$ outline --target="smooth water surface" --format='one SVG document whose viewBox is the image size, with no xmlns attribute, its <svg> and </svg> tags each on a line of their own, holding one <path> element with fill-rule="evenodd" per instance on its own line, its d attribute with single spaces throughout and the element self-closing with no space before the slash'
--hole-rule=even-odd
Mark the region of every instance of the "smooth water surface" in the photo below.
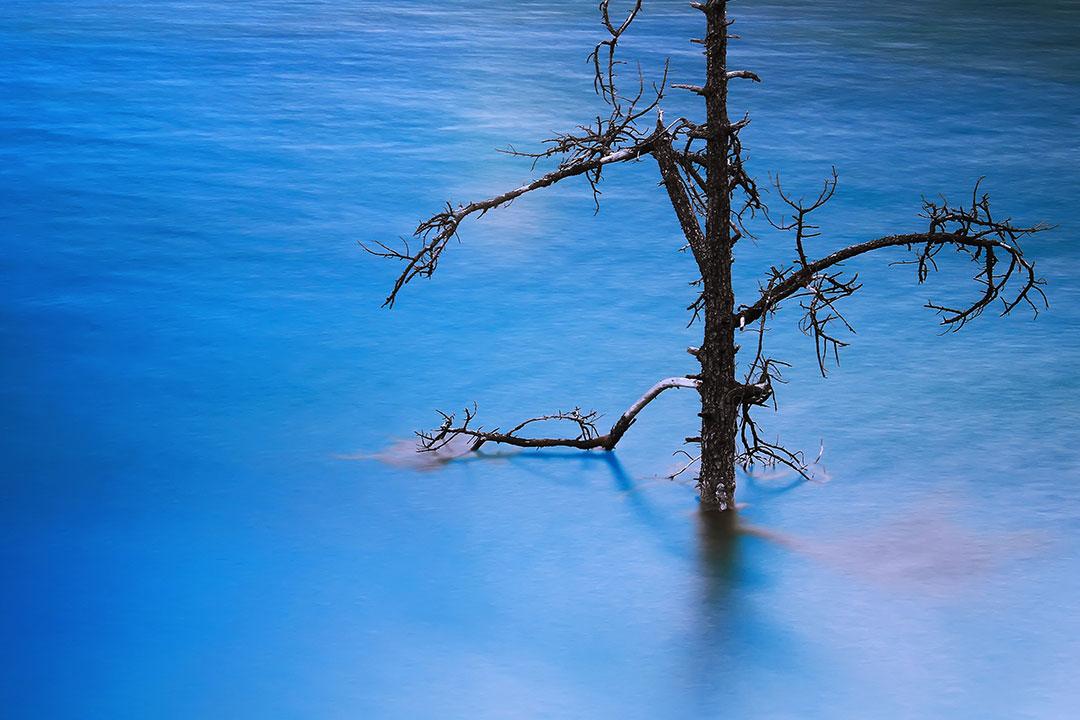
<svg viewBox="0 0 1080 720">
<path fill-rule="evenodd" d="M 411 286 L 393 312 L 378 308 L 396 268 L 362 253 L 355 242 L 402 236 L 442 203 L 490 195 L 529 177 L 528 164 L 493 152 L 511 143 L 522 148 L 597 113 L 584 56 L 601 31 L 592 2 L 257 0 L 9 0 L 0 7 L 0 423 L 3 709 L 10 718 L 1067 718 L 1080 708 L 1080 490 L 1078 148 L 1080 6 L 1073 2 L 738 2 L 733 64 L 758 71 L 765 83 L 736 89 L 731 106 L 754 117 L 744 136 L 753 171 L 812 193 L 834 163 L 842 178 L 817 249 L 917 227 L 920 195 L 964 195 L 981 174 L 1001 213 L 1060 226 L 1026 245 L 1047 279 L 1052 308 L 1037 319 L 984 317 L 958 335 L 940 336 L 924 301 L 971 296 L 968 265 L 949 265 L 925 287 L 888 255 L 855 264 L 867 287 L 848 307 L 859 334 L 828 381 L 815 378 L 812 343 L 782 314 L 768 336 L 774 354 L 794 363 L 769 430 L 814 453 L 823 439 L 828 483 L 744 477 L 738 528 L 698 515 L 691 480 L 665 481 L 697 419 L 693 396 L 673 392 L 648 408 L 614 455 L 492 452 L 436 469 L 417 469 L 391 448 L 444 410 L 476 401 L 489 426 L 578 403 L 614 415 L 659 377 L 689 372 L 699 327 L 685 328 L 693 272 L 650 162 L 612 169 L 596 217 L 584 182 L 551 189 L 466 226 L 434 279 Z M 701 17 L 682 2 L 651 0 L 624 48 L 650 78 L 670 54 L 673 82 L 699 81 Z M 739 248 L 736 279 L 746 298 L 770 264 L 790 260 L 788 243 L 769 235 Z M 669 114 L 695 112 L 692 97 L 668 100 Z"/>
</svg>

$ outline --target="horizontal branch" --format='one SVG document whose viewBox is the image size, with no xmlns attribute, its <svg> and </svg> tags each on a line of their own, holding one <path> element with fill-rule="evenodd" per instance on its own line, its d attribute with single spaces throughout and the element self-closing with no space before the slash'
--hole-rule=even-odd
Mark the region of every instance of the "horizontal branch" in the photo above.
<svg viewBox="0 0 1080 720">
<path fill-rule="evenodd" d="M 596 432 L 595 422 L 598 416 L 595 412 L 583 413 L 578 409 L 527 419 L 508 431 L 502 432 L 497 429 L 490 431 L 469 427 L 470 422 L 475 418 L 475 410 L 466 408 L 464 420 L 458 427 L 454 425 L 454 416 L 443 414 L 444 421 L 439 430 L 432 433 L 418 432 L 422 451 L 438 451 L 457 437 L 471 438 L 470 451 L 478 450 L 483 444 L 490 442 L 528 448 L 563 447 L 612 450 L 636 419 L 637 415 L 651 402 L 664 391 L 674 388 L 698 388 L 699 381 L 686 377 L 671 377 L 658 382 L 647 391 L 622 414 L 606 434 L 601 435 Z M 516 434 L 529 425 L 545 421 L 566 421 L 575 423 L 580 433 L 575 437 L 523 437 Z"/>
<path fill-rule="evenodd" d="M 760 77 L 754 72 L 746 70 L 737 70 L 733 71 L 726 71 L 726 79 L 748 79 L 754 82 L 760 83 L 761 81 Z"/>
</svg>

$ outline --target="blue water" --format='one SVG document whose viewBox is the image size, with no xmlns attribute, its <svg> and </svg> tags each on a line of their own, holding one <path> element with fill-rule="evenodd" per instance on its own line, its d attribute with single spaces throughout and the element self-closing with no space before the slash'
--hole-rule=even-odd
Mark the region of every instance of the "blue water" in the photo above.
<svg viewBox="0 0 1080 720">
<path fill-rule="evenodd" d="M 768 336 L 775 355 L 795 363 L 768 431 L 814 453 L 824 440 L 828 483 L 742 478 L 738 528 L 698 515 L 691 481 L 663 480 L 696 422 L 694 397 L 673 392 L 648 408 L 614 455 L 499 452 L 427 471 L 407 465 L 392 446 L 445 410 L 476 400 L 488 425 L 579 403 L 614 416 L 657 378 L 688 372 L 699 327 L 685 328 L 693 272 L 650 162 L 611 169 L 597 217 L 583 182 L 548 190 L 464 227 L 435 278 L 410 287 L 394 311 L 378 309 L 395 269 L 360 252 L 356 240 L 393 240 L 445 201 L 486 196 L 529 177 L 528 164 L 492 152 L 511 142 L 521 148 L 597 113 L 584 54 L 600 32 L 592 2 L 443 1 L 9 0 L 0 7 L 0 472 L 0 661 L 0 704 L 9 718 L 1069 718 L 1080 704 L 1080 403 L 1080 249 L 1074 201 L 1080 182 L 1080 6 L 1073 2 L 739 2 L 733 61 L 765 79 L 733 94 L 733 110 L 754 115 L 745 137 L 752 171 L 812 192 L 834 163 L 842 178 L 816 249 L 916 227 L 920 195 L 963 194 L 981 174 L 1001 213 L 1059 224 L 1026 244 L 1049 283 L 1050 310 L 1039 317 L 983 318 L 959 335 L 940 336 L 923 301 L 970 296 L 969 267 L 950 265 L 923 288 L 889 256 L 857 262 L 866 288 L 848 307 L 859 334 L 828 381 L 815 377 L 812 343 L 782 314 Z M 681 2 L 651 0 L 624 49 L 650 75 L 670 53 L 673 81 L 698 81 L 700 17 Z M 739 248 L 736 279 L 746 298 L 770 264 L 789 259 L 788 245 L 769 235 Z M 672 97 L 668 114 L 695 111 L 692 98 Z"/>
</svg>

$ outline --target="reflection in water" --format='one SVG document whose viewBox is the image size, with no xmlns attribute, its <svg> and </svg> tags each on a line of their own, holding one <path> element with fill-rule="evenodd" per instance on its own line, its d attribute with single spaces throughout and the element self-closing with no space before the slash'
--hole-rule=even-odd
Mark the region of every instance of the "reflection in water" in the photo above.
<svg viewBox="0 0 1080 720">
<path fill-rule="evenodd" d="M 745 473 L 741 486 L 743 491 L 750 490 L 756 495 L 763 496 L 781 495 L 797 488 L 810 481 L 794 472 L 784 469 L 784 470 L 767 473 L 761 472 L 753 472 Z M 816 476 L 814 481 L 824 482 L 828 479 L 823 468 Z"/>
<path fill-rule="evenodd" d="M 860 581 L 866 581 L 893 590 L 954 594 L 973 587 L 975 583 L 986 578 L 1000 565 L 1034 556 L 1045 546 L 1047 539 L 1030 532 L 997 533 L 985 530 L 977 531 L 957 519 L 956 513 L 946 514 L 941 507 L 918 506 L 906 512 L 900 512 L 876 526 L 863 528 L 860 533 L 816 543 L 801 542 L 797 545 L 808 555 L 836 568 Z"/>
<path fill-rule="evenodd" d="M 436 450 L 422 451 L 416 438 L 399 440 L 374 453 L 339 454 L 334 456 L 337 460 L 374 460 L 393 467 L 423 471 L 437 470 L 449 462 L 466 460 L 471 457 L 482 458 L 506 457 L 510 454 L 487 455 L 469 452 L 470 443 L 467 438 L 457 437 Z"/>
<path fill-rule="evenodd" d="M 702 586 L 702 606 L 707 615 L 705 627 L 712 625 L 711 619 L 723 614 L 712 610 L 719 609 L 728 597 L 731 586 L 738 580 L 740 572 L 740 552 L 744 536 L 737 512 L 722 513 L 699 510 L 696 515 L 697 541 L 699 575 Z"/>
<path fill-rule="evenodd" d="M 690 613 L 694 627 L 684 654 L 687 672 L 693 679 L 695 716 L 716 717 L 717 696 L 749 692 L 754 696 L 768 697 L 774 687 L 770 683 L 779 682 L 783 693 L 795 696 L 811 692 L 813 688 L 801 687 L 807 676 L 799 670 L 816 662 L 809 657 L 812 649 L 799 627 L 792 625 L 787 609 L 762 602 L 762 595 L 774 589 L 777 562 L 795 546 L 786 538 L 750 525 L 739 512 L 721 513 L 699 511 L 695 515 L 696 552 L 694 605 Z M 753 706 L 765 707 L 770 700 L 753 700 Z M 748 688 L 744 682 L 746 677 L 757 677 Z"/>
<path fill-rule="evenodd" d="M 738 511 L 719 513 L 699 509 L 695 514 L 697 567 L 703 616 L 701 626 L 708 628 L 722 628 L 727 622 L 726 616 L 733 610 L 733 594 L 761 583 L 767 572 L 757 561 L 761 550 L 781 548 L 788 550 L 799 548 L 795 542 L 783 535 L 748 524 Z"/>
<path fill-rule="evenodd" d="M 670 517 L 658 512 L 650 502 L 647 494 L 641 491 L 641 487 L 631 478 L 614 452 L 607 452 L 603 457 L 612 475 L 616 487 L 630 507 L 641 524 L 649 528 L 653 535 L 664 544 L 667 551 L 679 555 L 683 554 L 681 548 L 673 544 L 670 532 Z"/>
<path fill-rule="evenodd" d="M 716 513 L 699 509 L 695 514 L 697 575 L 696 606 L 691 614 L 694 626 L 688 649 L 687 669 L 694 679 L 695 699 L 700 704 L 708 703 L 718 679 L 725 675 L 737 661 L 729 652 L 732 637 L 748 629 L 750 612 L 741 598 L 738 586 L 742 567 L 744 539 L 740 530 L 737 512 Z"/>
</svg>

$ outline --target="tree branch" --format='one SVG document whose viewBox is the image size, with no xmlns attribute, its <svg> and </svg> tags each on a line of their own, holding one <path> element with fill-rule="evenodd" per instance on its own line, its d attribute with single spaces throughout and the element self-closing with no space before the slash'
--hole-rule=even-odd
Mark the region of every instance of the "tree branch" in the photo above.
<svg viewBox="0 0 1080 720">
<path fill-rule="evenodd" d="M 529 192 L 546 187 L 568 178 L 596 171 L 610 164 L 635 160 L 651 151 L 655 136 L 651 136 L 634 145 L 591 159 L 570 163 L 519 187 L 488 199 L 477 201 L 455 208 L 448 204 L 446 210 L 420 223 L 413 236 L 421 240 L 421 247 L 414 252 L 406 239 L 401 250 L 393 248 L 376 241 L 377 249 L 360 243 L 366 251 L 376 256 L 396 259 L 406 263 L 384 303 L 385 308 L 393 306 L 401 289 L 417 276 L 429 277 L 434 273 L 441 255 L 450 239 L 456 235 L 457 229 L 462 220 L 476 213 L 481 217 L 491 210 L 508 203 Z"/>
<path fill-rule="evenodd" d="M 621 112 L 615 78 L 616 74 L 615 69 L 622 62 L 615 59 L 618 42 L 623 34 L 630 26 L 642 8 L 642 0 L 635 0 L 635 4 L 623 22 L 617 28 L 612 21 L 609 10 L 610 0 L 601 0 L 599 7 L 602 22 L 611 37 L 598 43 L 590 55 L 590 59 L 594 65 L 594 89 L 604 100 L 610 104 L 616 114 Z M 601 48 L 607 48 L 606 68 L 602 68 Z"/>
<path fill-rule="evenodd" d="M 681 175 L 676 152 L 672 146 L 670 137 L 664 129 L 662 112 L 657 118 L 657 130 L 652 155 L 657 161 L 665 189 L 685 237 L 699 265 L 705 261 L 706 246 L 703 233 L 695 212 L 687 186 Z"/>
<path fill-rule="evenodd" d="M 462 220 L 476 212 L 480 216 L 527 193 L 575 176 L 583 176 L 588 180 L 598 209 L 598 186 L 603 168 L 610 164 L 634 160 L 651 151 L 656 134 L 646 136 L 637 126 L 637 121 L 659 106 L 667 84 L 667 64 L 660 84 L 654 84 L 651 102 L 645 103 L 646 85 L 639 67 L 637 93 L 632 97 L 623 97 L 616 87 L 616 67 L 623 63 L 615 59 L 619 41 L 641 10 L 643 0 L 636 0 L 626 19 L 616 25 L 609 13 L 610 0 L 601 0 L 599 6 L 602 22 L 610 37 L 596 45 L 589 58 L 594 67 L 594 90 L 611 109 L 607 118 L 598 116 L 592 124 L 579 126 L 573 131 L 559 134 L 545 141 L 548 147 L 538 152 L 520 152 L 510 147 L 508 154 L 532 158 L 536 162 L 544 158 L 563 156 L 558 168 L 529 183 L 495 197 L 455 208 L 448 203 L 445 210 L 420 223 L 413 235 L 421 243 L 415 251 L 404 238 L 402 249 L 392 248 L 377 240 L 371 248 L 361 242 L 361 247 L 376 256 L 400 260 L 406 264 L 382 306 L 392 308 L 401 289 L 416 277 L 430 277 L 437 268 L 438 262 L 450 239 L 455 236 Z"/>
<path fill-rule="evenodd" d="M 599 416 L 595 411 L 583 412 L 579 409 L 526 419 L 505 433 L 495 429 L 490 431 L 469 427 L 476 415 L 476 408 L 465 408 L 463 421 L 455 426 L 455 415 L 442 413 L 443 423 L 437 431 L 417 433 L 421 451 L 437 451 L 459 437 L 471 438 L 470 451 L 478 450 L 482 445 L 489 442 L 529 448 L 564 447 L 612 450 L 636 419 L 641 410 L 664 391 L 673 388 L 697 388 L 700 381 L 687 377 L 671 377 L 660 381 L 654 385 L 627 409 L 622 414 L 606 434 L 599 434 L 595 423 Z M 562 421 L 576 424 L 578 431 L 577 437 L 523 437 L 517 434 L 530 424 L 545 421 Z"/>
<path fill-rule="evenodd" d="M 999 240 L 940 232 L 936 233 L 917 233 L 887 236 L 847 247 L 809 264 L 797 272 L 791 274 L 774 288 L 765 292 L 757 302 L 736 312 L 733 317 L 738 326 L 754 322 L 765 313 L 773 311 L 780 302 L 804 290 L 816 273 L 855 257 L 883 248 L 900 246 L 910 248 L 915 245 L 923 245 L 916 260 L 906 262 L 929 263 L 941 246 L 950 245 L 972 250 L 1000 249 L 1006 252 L 1026 274 L 1025 283 L 1017 298 L 1006 303 L 1005 313 L 1011 311 L 1019 301 L 1030 300 L 1028 297 L 1032 291 L 1043 297 L 1040 287 L 1044 282 L 1034 274 L 1034 263 L 1025 260 L 1020 249 Z M 941 324 L 964 322 L 973 314 L 986 307 L 993 298 L 984 297 L 966 309 L 952 309 L 932 304 L 926 305 L 945 314 Z M 987 291 L 995 297 L 999 294 L 1000 285 L 996 285 Z M 1032 302 L 1032 306 L 1038 313 L 1038 309 Z"/>
<path fill-rule="evenodd" d="M 810 325 L 817 338 L 822 325 L 814 320 L 813 313 L 823 308 L 834 310 L 833 301 L 852 294 L 859 288 L 854 279 L 842 280 L 839 273 L 826 273 L 828 269 L 852 258 L 883 248 L 901 246 L 916 251 L 913 259 L 897 263 L 917 265 L 918 282 L 925 282 L 931 270 L 937 270 L 935 256 L 946 247 L 952 247 L 980 265 L 980 271 L 972 278 L 984 289 L 979 298 L 967 306 L 955 308 L 929 302 L 926 306 L 942 314 L 942 324 L 956 330 L 978 315 L 995 300 L 1001 298 L 1003 305 L 1002 315 L 1008 314 L 1023 301 L 1038 315 L 1036 300 L 1047 305 L 1041 286 L 1045 282 L 1036 275 L 1033 262 L 1027 260 L 1018 241 L 1024 237 L 1050 228 L 1040 224 L 1029 227 L 1015 226 L 1010 219 L 996 220 L 991 213 L 988 195 L 978 195 L 979 182 L 975 185 L 970 207 L 956 207 L 924 200 L 924 216 L 929 222 L 928 232 L 886 236 L 844 248 L 816 261 L 808 262 L 801 241 L 806 234 L 805 214 L 827 201 L 835 188 L 835 177 L 826 184 L 820 197 L 809 207 L 788 201 L 799 215 L 796 223 L 782 229 L 797 228 L 797 272 L 780 271 L 754 304 L 742 307 L 734 313 L 734 323 L 742 327 L 777 309 L 780 302 L 792 296 L 810 296 Z M 1015 276 L 1020 277 L 1018 290 L 1006 296 L 1007 288 Z M 1000 257 L 1008 258 L 1008 262 L 1003 271 Z"/>
</svg>

